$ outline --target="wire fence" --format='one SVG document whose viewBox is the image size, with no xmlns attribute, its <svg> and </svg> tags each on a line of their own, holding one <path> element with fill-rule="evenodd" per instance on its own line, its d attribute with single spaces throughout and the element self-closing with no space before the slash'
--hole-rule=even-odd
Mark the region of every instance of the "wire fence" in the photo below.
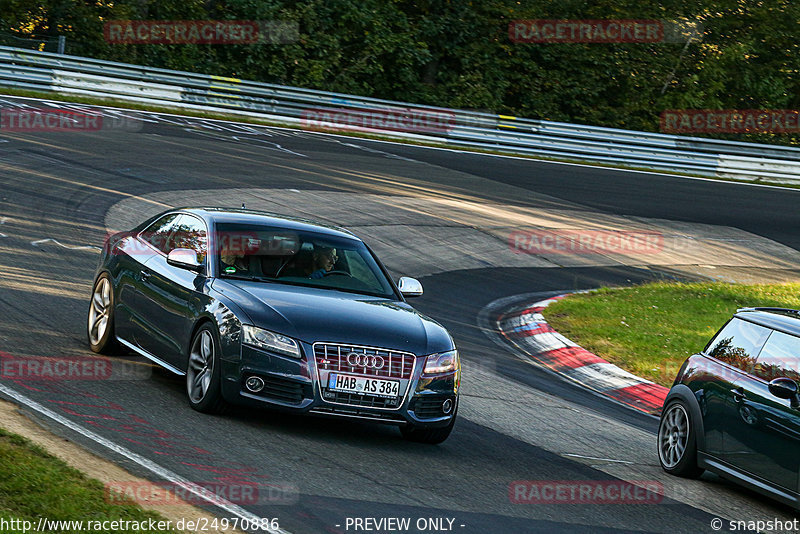
<svg viewBox="0 0 800 534">
<path fill-rule="evenodd" d="M 23 37 L 6 32 L 0 32 L 0 45 L 44 52 L 49 52 L 61 54 L 66 54 L 66 40 L 64 36 L 46 37 L 33 36 Z"/>
</svg>

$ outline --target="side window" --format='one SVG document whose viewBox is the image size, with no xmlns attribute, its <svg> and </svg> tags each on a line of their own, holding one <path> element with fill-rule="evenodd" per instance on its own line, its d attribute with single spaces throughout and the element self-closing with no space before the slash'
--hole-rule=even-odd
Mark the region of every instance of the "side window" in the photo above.
<svg viewBox="0 0 800 534">
<path fill-rule="evenodd" d="M 733 318 L 715 337 L 706 349 L 706 354 L 719 360 L 725 362 L 746 372 L 751 373 L 753 369 L 756 357 L 764 344 L 771 331 L 767 328 L 737 318 Z"/>
<path fill-rule="evenodd" d="M 169 237 L 173 230 L 173 224 L 178 217 L 178 214 L 169 214 L 159 219 L 140 234 L 141 238 L 148 242 L 157 249 L 167 254 L 169 250 Z"/>
<path fill-rule="evenodd" d="M 800 355 L 800 338 L 776 331 L 770 336 L 757 359 L 753 374 L 767 381 L 780 377 L 786 377 L 796 381 L 800 380 L 800 372 L 798 372 L 798 366 Z"/>
<path fill-rule="evenodd" d="M 183 248 L 196 251 L 198 259 L 202 264 L 205 261 L 207 248 L 207 233 L 204 223 L 199 219 L 193 216 L 182 214 L 174 225 L 173 231 L 169 237 L 167 254 L 172 250 L 179 248 Z"/>
</svg>

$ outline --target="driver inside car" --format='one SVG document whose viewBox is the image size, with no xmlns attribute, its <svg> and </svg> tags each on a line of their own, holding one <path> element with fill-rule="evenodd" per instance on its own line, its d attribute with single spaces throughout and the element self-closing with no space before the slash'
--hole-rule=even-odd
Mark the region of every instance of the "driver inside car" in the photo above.
<svg viewBox="0 0 800 534">
<path fill-rule="evenodd" d="M 311 271 L 309 278 L 316 279 L 323 278 L 325 274 L 333 270 L 333 268 L 338 259 L 336 248 L 328 247 L 319 247 L 314 250 Z"/>
</svg>

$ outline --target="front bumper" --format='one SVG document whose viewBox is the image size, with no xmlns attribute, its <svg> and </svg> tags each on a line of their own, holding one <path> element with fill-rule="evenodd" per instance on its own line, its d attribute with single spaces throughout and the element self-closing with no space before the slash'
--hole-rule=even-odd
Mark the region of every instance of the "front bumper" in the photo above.
<svg viewBox="0 0 800 534">
<path fill-rule="evenodd" d="M 422 376 L 425 356 L 417 356 L 409 377 L 404 379 L 400 378 L 400 393 L 395 404 L 383 398 L 366 395 L 335 393 L 326 388 L 329 370 L 323 369 L 314 356 L 314 346 L 302 343 L 304 356 L 301 360 L 243 345 L 239 360 L 223 360 L 222 365 L 222 395 L 230 403 L 254 407 L 262 407 L 295 413 L 366 420 L 387 424 L 434 428 L 448 426 L 456 413 L 460 371 L 432 377 Z M 257 392 L 249 391 L 244 383 L 251 377 L 259 377 L 264 383 L 263 389 Z"/>
</svg>

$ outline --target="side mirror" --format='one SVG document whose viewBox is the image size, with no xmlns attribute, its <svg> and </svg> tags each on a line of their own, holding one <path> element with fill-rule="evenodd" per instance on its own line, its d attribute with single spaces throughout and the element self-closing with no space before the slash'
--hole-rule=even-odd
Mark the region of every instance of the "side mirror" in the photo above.
<svg viewBox="0 0 800 534">
<path fill-rule="evenodd" d="M 400 277 L 398 284 L 398 288 L 405 298 L 420 297 L 423 293 L 423 288 L 420 282 L 414 278 L 406 277 Z"/>
<path fill-rule="evenodd" d="M 189 249 L 178 248 L 173 250 L 167 255 L 167 264 L 180 268 L 200 273 L 203 269 L 203 265 L 198 260 L 196 251 Z"/>
<path fill-rule="evenodd" d="M 798 384 L 792 379 L 785 377 L 778 377 L 769 382 L 768 388 L 771 394 L 782 399 L 789 399 L 793 408 L 800 406 L 800 399 L 798 399 Z"/>
</svg>

